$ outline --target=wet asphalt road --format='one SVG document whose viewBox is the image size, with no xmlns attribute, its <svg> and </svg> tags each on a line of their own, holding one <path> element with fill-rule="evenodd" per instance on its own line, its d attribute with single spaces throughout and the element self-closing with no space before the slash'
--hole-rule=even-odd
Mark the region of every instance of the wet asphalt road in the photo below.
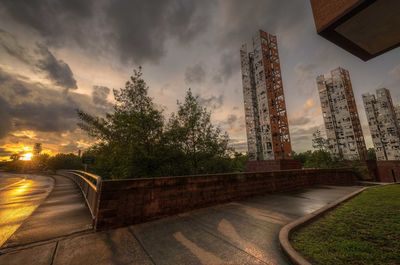
<svg viewBox="0 0 400 265">
<path fill-rule="evenodd" d="M 0 248 L 5 242 L 33 212 L 47 196 L 51 191 L 53 187 L 54 181 L 53 179 L 49 177 L 26 174 L 12 174 L 0 172 Z"/>
<path fill-rule="evenodd" d="M 81 191 L 73 181 L 68 178 L 61 176 L 54 175 L 50 178 L 54 181 L 54 187 L 50 193 L 35 210 L 12 235 L 3 246 L 9 248 L 52 239 L 85 231 L 92 229 L 92 218 Z"/>
<path fill-rule="evenodd" d="M 52 176 L 46 176 L 27 174 L 13 174 L 0 172 L 0 249 L 16 247 L 24 245 L 43 241 L 85 231 L 92 229 L 92 218 L 81 191 L 73 181 L 66 177 L 54 175 Z"/>
</svg>

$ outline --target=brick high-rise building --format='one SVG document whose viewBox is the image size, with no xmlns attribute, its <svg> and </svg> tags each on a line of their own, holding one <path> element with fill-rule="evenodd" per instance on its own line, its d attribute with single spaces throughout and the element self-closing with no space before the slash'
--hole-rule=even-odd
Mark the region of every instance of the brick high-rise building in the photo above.
<svg viewBox="0 0 400 265">
<path fill-rule="evenodd" d="M 291 156 L 291 145 L 287 115 L 281 73 L 277 41 L 276 36 L 266 33 L 260 29 L 253 38 L 253 45 L 252 50 L 248 53 L 246 45 L 243 45 L 240 51 L 245 113 L 249 160 L 276 160 L 289 159 Z"/>
<path fill-rule="evenodd" d="M 389 90 L 385 88 L 381 88 L 376 90 L 376 96 L 368 93 L 362 95 L 372 139 L 375 149 L 377 160 L 400 160 L 400 127 L 397 120 L 395 108 L 392 101 L 391 95 Z"/>
<path fill-rule="evenodd" d="M 321 105 L 328 143 L 328 148 L 333 155 L 348 160 L 361 160 L 366 159 L 366 147 L 355 101 L 350 78 L 348 71 L 340 67 L 331 71 L 330 75 L 321 75 L 317 77 L 317 82 Z"/>
</svg>

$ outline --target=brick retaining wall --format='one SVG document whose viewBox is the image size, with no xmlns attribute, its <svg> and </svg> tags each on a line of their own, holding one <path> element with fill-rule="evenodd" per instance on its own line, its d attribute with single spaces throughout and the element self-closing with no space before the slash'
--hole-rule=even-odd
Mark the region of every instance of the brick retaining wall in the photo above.
<svg viewBox="0 0 400 265">
<path fill-rule="evenodd" d="M 400 182 L 400 161 L 377 161 L 376 164 L 377 164 L 378 180 L 382 182 Z"/>
<path fill-rule="evenodd" d="M 103 181 L 100 190 L 97 216 L 95 225 L 97 230 L 103 230 L 125 226 L 183 212 L 194 209 L 231 201 L 251 196 L 274 192 L 288 191 L 315 185 L 351 185 L 355 183 L 356 177 L 355 173 L 349 170 L 342 169 L 332 170 L 316 169 L 312 170 L 298 170 L 250 173 L 237 173 L 210 175 L 152 178 Z"/>
<path fill-rule="evenodd" d="M 248 161 L 246 165 L 246 172 L 263 172 L 270 171 L 289 170 L 294 170 L 303 168 L 301 162 L 293 159 L 282 159 L 280 160 L 270 160 L 252 161 Z"/>
</svg>

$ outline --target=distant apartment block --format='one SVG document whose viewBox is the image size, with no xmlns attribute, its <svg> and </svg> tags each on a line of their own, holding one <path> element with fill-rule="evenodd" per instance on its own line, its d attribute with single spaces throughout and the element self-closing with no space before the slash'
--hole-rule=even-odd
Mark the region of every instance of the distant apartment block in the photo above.
<svg viewBox="0 0 400 265">
<path fill-rule="evenodd" d="M 243 45 L 240 51 L 241 58 L 242 80 L 243 88 L 246 126 L 249 160 L 274 160 L 289 159 L 292 151 L 289 130 L 281 73 L 277 41 L 276 36 L 266 33 L 260 29 L 253 38 L 253 46 L 250 52 L 247 51 L 247 46 Z"/>
<path fill-rule="evenodd" d="M 376 90 L 376 96 L 368 93 L 362 96 L 372 139 L 375 149 L 377 160 L 400 160 L 400 128 L 398 118 L 396 115 L 396 110 L 393 104 L 390 92 L 387 88 L 381 88 Z"/>
<path fill-rule="evenodd" d="M 321 104 L 322 111 L 327 137 L 329 151 L 335 156 L 348 160 L 361 160 L 366 159 L 366 147 L 360 122 L 356 104 L 348 71 L 340 67 L 332 71 L 327 75 L 321 75 L 317 77 L 317 83 Z"/>
</svg>

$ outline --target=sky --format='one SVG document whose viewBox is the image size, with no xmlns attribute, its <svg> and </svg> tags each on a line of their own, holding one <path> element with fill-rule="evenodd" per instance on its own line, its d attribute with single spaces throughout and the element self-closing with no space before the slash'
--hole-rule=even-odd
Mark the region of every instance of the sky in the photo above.
<svg viewBox="0 0 400 265">
<path fill-rule="evenodd" d="M 12 153 L 29 151 L 36 142 L 42 143 L 44 152 L 51 154 L 62 152 L 76 152 L 88 148 L 94 141 L 77 127 L 76 109 L 81 109 L 94 115 L 103 115 L 111 110 L 113 101 L 112 90 L 123 87 L 135 68 L 142 66 L 145 79 L 149 86 L 149 93 L 159 107 L 163 109 L 166 117 L 176 110 L 176 100 L 183 100 L 185 93 L 189 87 L 212 113 L 212 121 L 230 134 L 231 145 L 238 151 L 247 150 L 239 52 L 240 46 L 251 41 L 252 36 L 260 29 L 277 36 L 292 145 L 293 149 L 298 152 L 311 149 L 312 133 L 318 129 L 324 131 L 319 99 L 315 81 L 317 75 L 326 73 L 340 66 L 349 70 L 367 147 L 373 147 L 362 102 L 361 95 L 367 92 L 373 93 L 377 88 L 384 87 L 390 89 L 394 103 L 400 103 L 400 49 L 397 48 L 366 63 L 317 35 L 309 0 L 258 0 L 244 1 L 240 0 L 202 1 L 174 0 L 153 1 L 131 0 L 29 0 L 0 0 L 0 160 L 8 158 Z"/>
</svg>

